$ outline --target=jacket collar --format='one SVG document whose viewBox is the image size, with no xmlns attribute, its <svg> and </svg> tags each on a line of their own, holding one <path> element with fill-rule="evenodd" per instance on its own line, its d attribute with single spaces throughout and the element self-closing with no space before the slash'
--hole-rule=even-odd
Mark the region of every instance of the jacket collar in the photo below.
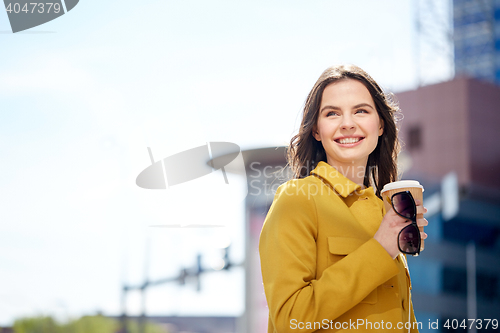
<svg viewBox="0 0 500 333">
<path fill-rule="evenodd" d="M 345 198 L 354 192 L 360 190 L 361 186 L 355 183 L 341 174 L 338 170 L 327 163 L 321 160 L 313 171 L 309 174 L 318 176 L 331 186 L 338 194 Z"/>
</svg>

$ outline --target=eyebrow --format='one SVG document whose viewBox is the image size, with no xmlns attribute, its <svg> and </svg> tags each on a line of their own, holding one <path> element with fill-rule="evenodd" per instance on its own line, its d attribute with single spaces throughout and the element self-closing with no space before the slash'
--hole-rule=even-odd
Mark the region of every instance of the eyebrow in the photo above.
<svg viewBox="0 0 500 333">
<path fill-rule="evenodd" d="M 370 104 L 366 103 L 361 103 L 354 106 L 353 109 L 357 109 L 363 107 L 368 107 L 372 109 L 374 109 Z M 326 105 L 320 111 L 320 113 L 328 109 L 339 110 L 341 110 L 341 108 L 336 106 Z"/>
</svg>

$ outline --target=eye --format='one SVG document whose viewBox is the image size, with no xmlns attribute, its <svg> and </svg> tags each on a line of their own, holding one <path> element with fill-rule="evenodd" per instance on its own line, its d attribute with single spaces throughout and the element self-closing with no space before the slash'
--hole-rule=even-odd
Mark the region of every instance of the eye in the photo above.
<svg viewBox="0 0 500 333">
<path fill-rule="evenodd" d="M 359 109 L 355 111 L 356 115 L 358 113 L 369 113 L 367 110 L 363 109 Z"/>
<path fill-rule="evenodd" d="M 338 115 L 338 112 L 334 111 L 329 111 L 326 115 L 327 117 L 334 116 Z"/>
</svg>

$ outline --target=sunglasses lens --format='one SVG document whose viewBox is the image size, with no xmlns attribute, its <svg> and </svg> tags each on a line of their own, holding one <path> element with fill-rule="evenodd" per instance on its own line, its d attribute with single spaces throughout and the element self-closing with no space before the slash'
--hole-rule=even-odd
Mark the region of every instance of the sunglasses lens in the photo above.
<svg viewBox="0 0 500 333">
<path fill-rule="evenodd" d="M 412 254 L 417 253 L 420 247 L 420 232 L 418 228 L 414 224 L 410 224 L 401 230 L 399 234 L 399 248 L 403 253 Z"/>
<path fill-rule="evenodd" d="M 395 211 L 401 215 L 405 217 L 410 219 L 416 216 L 415 206 L 411 196 L 408 193 L 404 192 L 403 192 L 395 194 L 392 198 L 392 201 Z"/>
</svg>

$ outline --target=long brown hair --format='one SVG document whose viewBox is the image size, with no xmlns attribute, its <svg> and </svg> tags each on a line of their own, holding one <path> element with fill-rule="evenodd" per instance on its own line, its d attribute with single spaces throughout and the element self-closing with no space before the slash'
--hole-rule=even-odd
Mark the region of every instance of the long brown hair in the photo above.
<svg viewBox="0 0 500 333">
<path fill-rule="evenodd" d="M 359 81 L 367 88 L 375 103 L 376 109 L 384 127 L 383 134 L 379 136 L 376 148 L 368 157 L 363 183 L 365 187 L 373 186 L 378 197 L 384 184 L 398 180 L 397 157 L 400 150 L 400 145 L 397 135 L 396 117 L 400 115 L 399 108 L 392 95 L 385 93 L 369 75 L 359 67 L 352 65 L 340 65 L 331 67 L 325 70 L 314 85 L 305 102 L 302 121 L 298 134 L 291 139 L 287 154 L 287 159 L 294 178 L 303 178 L 309 175 L 309 172 L 315 168 L 319 161 L 327 161 L 326 154 L 321 142 L 317 141 L 312 135 L 314 126 L 317 122 L 323 93 L 326 86 L 343 79 L 353 79 Z"/>
</svg>

